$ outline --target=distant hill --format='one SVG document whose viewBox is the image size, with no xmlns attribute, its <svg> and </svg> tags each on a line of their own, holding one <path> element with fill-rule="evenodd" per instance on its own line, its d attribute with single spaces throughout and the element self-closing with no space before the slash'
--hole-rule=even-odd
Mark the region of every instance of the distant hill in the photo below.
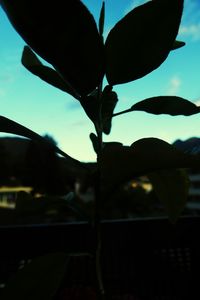
<svg viewBox="0 0 200 300">
<path fill-rule="evenodd" d="M 196 137 L 192 137 L 184 141 L 180 140 L 179 139 L 174 142 L 173 145 L 179 149 L 186 153 L 192 153 L 190 154 L 200 153 L 200 138 Z"/>
</svg>

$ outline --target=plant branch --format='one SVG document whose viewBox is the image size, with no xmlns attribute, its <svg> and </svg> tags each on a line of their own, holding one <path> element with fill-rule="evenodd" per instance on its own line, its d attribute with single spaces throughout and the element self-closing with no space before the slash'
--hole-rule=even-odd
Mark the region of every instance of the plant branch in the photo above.
<svg viewBox="0 0 200 300">
<path fill-rule="evenodd" d="M 101 261 L 101 248 L 102 244 L 101 227 L 101 222 L 100 205 L 102 201 L 101 188 L 101 177 L 99 165 L 99 156 L 103 148 L 103 144 L 102 115 L 101 111 L 102 105 L 101 101 L 102 89 L 102 82 L 101 82 L 98 88 L 98 98 L 97 100 L 99 104 L 99 114 L 97 124 L 95 127 L 98 140 L 98 142 L 97 163 L 98 167 L 95 179 L 95 198 L 94 219 L 94 226 L 96 242 L 95 257 L 96 275 L 98 291 L 98 297 L 100 300 L 104 300 L 105 298 L 105 293 L 102 276 Z"/>
<path fill-rule="evenodd" d="M 113 117 L 123 114 L 130 112 L 132 112 L 132 109 L 131 108 L 117 113 L 115 113 L 111 116 Z"/>
</svg>

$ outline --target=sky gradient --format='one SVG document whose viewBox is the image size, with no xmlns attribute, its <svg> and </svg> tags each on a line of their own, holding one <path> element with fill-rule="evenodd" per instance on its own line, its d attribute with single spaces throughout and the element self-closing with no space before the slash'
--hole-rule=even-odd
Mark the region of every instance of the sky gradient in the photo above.
<svg viewBox="0 0 200 300">
<path fill-rule="evenodd" d="M 95 161 L 95 155 L 88 135 L 94 131 L 92 124 L 83 111 L 78 102 L 65 93 L 47 84 L 27 71 L 21 64 L 21 54 L 25 43 L 15 31 L 10 24 L 2 9 L 0 8 L 0 92 L 1 114 L 18 122 L 42 135 L 47 133 L 53 136 L 61 149 L 73 157 L 82 161 Z M 200 68 L 200 0 L 185 0 L 184 12 L 179 32 L 178 39 L 185 41 L 187 46 L 170 53 L 167 60 L 158 69 L 146 76 L 134 82 L 115 86 L 114 90 L 118 93 L 119 102 L 115 110 L 117 112 L 128 108 L 135 103 L 148 97 L 163 95 L 174 95 L 182 97 L 200 105 L 200 86 L 199 82 Z M 193 136 L 200 137 L 200 115 L 186 117 L 156 116 L 142 112 L 134 112 L 113 118 L 112 133 L 104 137 L 104 141 L 119 141 L 128 146 L 142 137 L 157 137 L 171 143 L 178 138 L 184 140 Z M 125 0 L 121 1 L 107 0 L 106 5 L 105 36 L 116 22 L 135 6 L 146 2 L 140 1 Z M 93 14 L 97 21 L 102 1 L 98 0 L 86 0 L 83 1 Z"/>
</svg>

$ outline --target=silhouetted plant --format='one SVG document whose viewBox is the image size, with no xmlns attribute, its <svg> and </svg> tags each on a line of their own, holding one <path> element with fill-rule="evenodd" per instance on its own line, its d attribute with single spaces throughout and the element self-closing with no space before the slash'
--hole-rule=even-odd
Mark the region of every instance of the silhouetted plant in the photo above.
<svg viewBox="0 0 200 300">
<path fill-rule="evenodd" d="M 154 187 L 156 193 L 165 206 L 171 221 L 175 222 L 184 207 L 187 197 L 188 181 L 183 169 L 199 165 L 200 161 L 199 156 L 182 153 L 166 142 L 156 138 L 147 138 L 136 141 L 129 147 L 116 142 L 108 143 L 103 143 L 103 134 L 110 134 L 112 118 L 128 112 L 143 111 L 153 114 L 188 115 L 199 113 L 199 107 L 187 100 L 176 96 L 158 96 L 142 100 L 126 110 L 113 113 L 119 99 L 112 86 L 133 81 L 147 75 L 161 65 L 166 59 L 171 51 L 184 45 L 184 43 L 176 40 L 183 9 L 183 0 L 158 0 L 150 1 L 133 9 L 116 24 L 110 31 L 105 41 L 103 35 L 104 29 L 105 5 L 103 1 L 98 25 L 84 4 L 78 0 L 58 1 L 54 2 L 48 1 L 2 0 L 1 4 L 12 24 L 28 45 L 24 47 L 22 58 L 22 64 L 32 73 L 48 83 L 70 94 L 79 102 L 94 125 L 95 133 L 90 133 L 90 138 L 97 156 L 97 167 L 96 172 L 92 173 L 81 163 L 64 153 L 57 147 L 29 129 L 5 117 L 0 117 L 0 130 L 24 136 L 44 144 L 74 163 L 80 171 L 84 170 L 94 178 L 95 194 L 94 226 L 97 238 L 96 253 L 96 268 L 99 293 L 104 298 L 104 290 L 101 276 L 100 259 L 101 231 L 100 222 L 101 218 L 100 213 L 101 199 L 107 197 L 118 185 L 139 175 L 147 174 Z M 39 59 L 37 54 L 54 67 L 44 66 Z M 55 273 L 46 268 L 50 282 Z M 52 294 L 52 286 L 49 285 L 51 291 L 45 299 L 50 299 Z M 40 299 L 40 289 L 33 299 Z M 106 75 L 107 85 L 103 85 L 104 76 Z M 11 294 L 16 296 L 16 290 L 12 289 Z M 25 299 L 25 295 L 19 295 L 20 299 Z M 59 264 L 52 267 L 59 268 Z M 58 256 L 59 263 L 62 257 Z M 67 261 L 64 255 L 62 260 Z M 44 286 L 48 291 L 48 286 Z M 63 272 L 63 263 L 61 267 Z"/>
</svg>

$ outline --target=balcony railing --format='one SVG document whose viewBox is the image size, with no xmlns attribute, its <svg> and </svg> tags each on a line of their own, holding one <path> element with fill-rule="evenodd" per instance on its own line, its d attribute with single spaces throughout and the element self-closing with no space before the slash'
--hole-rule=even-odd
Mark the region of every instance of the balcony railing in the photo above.
<svg viewBox="0 0 200 300">
<path fill-rule="evenodd" d="M 175 224 L 170 224 L 166 218 L 139 219 L 124 221 L 106 221 L 102 222 L 102 259 L 103 277 L 106 289 L 111 294 L 119 295 L 128 294 L 141 299 L 192 299 L 192 297 L 199 298 L 200 294 L 199 290 L 200 250 L 199 242 L 200 222 L 200 217 L 183 217 Z M 0 227 L 0 238 L 1 242 L 0 253 L 0 282 L 2 287 L 17 270 L 20 266 L 35 257 L 54 252 L 80 252 L 84 253 L 89 252 L 94 248 L 94 234 L 93 229 L 89 223 L 81 223 L 42 225 L 12 226 Z M 71 260 L 65 281 L 65 288 L 85 286 L 86 287 L 94 285 L 94 271 L 93 260 L 88 256 L 76 256 Z"/>
</svg>

